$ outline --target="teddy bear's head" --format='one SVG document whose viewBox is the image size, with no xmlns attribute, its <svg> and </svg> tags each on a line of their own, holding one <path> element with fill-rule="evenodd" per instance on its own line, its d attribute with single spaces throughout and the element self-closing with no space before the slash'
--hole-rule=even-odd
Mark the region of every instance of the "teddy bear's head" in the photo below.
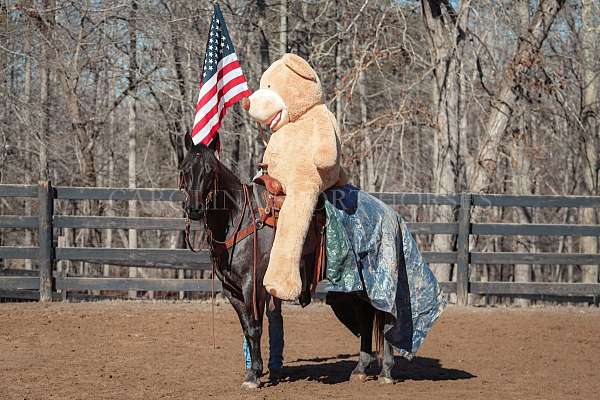
<svg viewBox="0 0 600 400">
<path fill-rule="evenodd" d="M 323 91 L 316 73 L 305 60 L 295 54 L 285 54 L 282 58 L 274 62 L 262 75 L 259 89 L 243 102 L 243 106 L 255 120 L 262 124 L 269 125 L 272 131 L 275 131 L 289 122 L 293 122 L 315 105 L 322 103 Z"/>
</svg>

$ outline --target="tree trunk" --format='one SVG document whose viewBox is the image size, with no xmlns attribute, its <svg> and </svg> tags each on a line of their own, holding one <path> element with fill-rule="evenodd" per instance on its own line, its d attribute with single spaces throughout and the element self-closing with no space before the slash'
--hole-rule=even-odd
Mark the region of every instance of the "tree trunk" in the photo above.
<svg viewBox="0 0 600 400">
<path fill-rule="evenodd" d="M 135 102 L 137 89 L 134 88 L 130 93 L 130 97 L 128 103 L 128 188 L 136 188 L 136 146 L 137 148 L 136 135 L 137 130 L 136 123 L 136 107 Z M 128 23 L 129 29 L 129 83 L 136 82 L 137 64 L 137 33 L 136 28 L 137 8 L 137 4 L 136 0 L 132 0 Z M 137 229 L 129 229 L 128 234 L 128 240 L 129 248 L 133 249 L 137 248 Z M 128 203 L 128 217 L 137 217 L 137 200 L 130 200 Z M 137 277 L 136 268 L 129 268 L 129 277 Z M 128 297 L 133 298 L 137 297 L 137 291 L 131 290 Z M 140 267 L 139 272 L 141 276 L 142 271 Z"/>
<path fill-rule="evenodd" d="M 343 126 L 342 99 L 342 76 L 343 72 L 342 67 L 342 46 L 343 44 L 342 31 L 340 19 L 342 14 L 338 0 L 336 3 L 336 19 L 335 23 L 337 40 L 335 46 L 335 114 L 338 125 L 341 131 L 343 131 L 342 126 Z"/>
<path fill-rule="evenodd" d="M 115 187 L 115 181 L 114 177 L 115 169 L 115 160 L 113 148 L 115 134 L 115 110 L 109 115 L 109 125 L 108 132 L 109 136 L 108 145 L 108 176 L 107 187 Z M 105 248 L 113 248 L 113 230 L 107 228 L 105 238 Z M 115 215 L 114 208 L 114 200 L 107 200 L 106 212 L 107 216 L 111 217 Z M 103 276 L 107 277 L 111 277 L 111 268 L 108 264 L 103 266 Z M 110 93 L 113 93 L 114 83 L 113 81 L 110 89 Z"/>
<path fill-rule="evenodd" d="M 470 191 L 475 192 L 488 192 L 493 190 L 492 186 L 495 181 L 498 161 L 498 150 L 517 101 L 523 88 L 521 82 L 532 67 L 538 63 L 539 53 L 543 43 L 547 36 L 556 16 L 564 4 L 566 0 L 541 0 L 524 37 L 519 38 L 519 43 L 516 51 L 507 69 L 496 99 L 493 100 L 493 106 L 486 126 L 485 135 L 480 144 L 476 163 L 473 167 L 474 171 L 470 179 Z"/>
<path fill-rule="evenodd" d="M 282 57 L 287 52 L 288 46 L 288 7 L 287 0 L 281 0 L 280 7 L 280 53 Z"/>
<path fill-rule="evenodd" d="M 38 136 L 39 144 L 38 152 L 39 156 L 39 180 L 49 180 L 48 154 L 47 150 L 50 119 L 50 91 L 51 67 L 53 64 L 52 50 L 46 41 L 51 41 L 53 34 L 54 12 L 47 13 L 49 14 L 44 13 L 44 21 L 39 33 L 46 38 L 41 47 L 41 54 L 40 58 L 42 61 L 39 68 L 40 92 L 40 100 L 42 112 Z M 55 9 L 55 0 L 43 0 L 42 4 L 43 10 Z"/>
<path fill-rule="evenodd" d="M 582 0 L 582 40 L 584 88 L 583 110 L 583 136 L 581 153 L 584 159 L 583 166 L 584 181 L 586 190 L 589 195 L 596 195 L 600 194 L 598 187 L 600 166 L 598 157 L 600 150 L 600 131 L 598 121 L 598 114 L 599 110 L 598 103 L 599 78 L 596 69 L 597 57 L 595 48 L 598 39 L 597 26 L 594 22 L 595 13 L 594 8 L 598 7 L 593 0 Z M 598 237 L 581 237 L 581 252 L 591 254 L 598 254 Z M 598 279 L 598 265 L 582 265 L 582 281 L 588 283 L 596 283 Z M 599 224 L 595 208 L 584 208 L 582 218 L 582 224 Z"/>
<path fill-rule="evenodd" d="M 180 38 L 177 31 L 174 26 L 170 25 L 171 40 L 173 45 L 173 61 L 175 73 L 177 80 L 177 86 L 179 91 L 180 101 L 176 103 L 174 114 L 172 122 L 167 124 L 173 128 L 169 130 L 169 137 L 174 153 L 174 157 L 175 165 L 179 168 L 184 158 L 184 143 L 183 141 L 184 135 L 191 131 L 188 127 L 188 122 L 186 114 L 184 111 L 187 100 L 188 102 L 187 85 L 187 79 L 184 72 L 183 54 L 183 50 L 180 44 Z M 168 8 L 169 13 L 172 12 Z M 165 113 L 167 119 L 168 117 Z"/>
<path fill-rule="evenodd" d="M 529 131 L 523 121 L 521 127 L 518 131 L 513 134 L 513 140 L 511 150 L 511 159 L 513 186 L 513 192 L 517 195 L 526 195 L 531 194 L 531 161 L 528 152 L 531 147 L 529 136 Z M 531 265 L 527 264 L 516 264 L 514 267 L 514 282 L 531 282 Z M 514 251 L 521 252 L 527 252 L 531 251 L 531 246 L 529 246 L 527 237 L 519 236 L 514 237 L 515 245 Z M 525 208 L 520 207 L 516 209 L 516 222 L 521 223 L 531 223 L 531 217 Z M 530 300 L 523 298 L 515 299 L 515 304 L 522 306 L 529 306 Z"/>
<path fill-rule="evenodd" d="M 357 86 L 359 95 L 360 111 L 362 131 L 361 150 L 362 156 L 360 162 L 360 183 L 361 189 L 370 192 L 375 191 L 376 187 L 376 177 L 374 154 L 375 153 L 373 147 L 370 133 L 366 126 L 368 121 L 367 91 L 366 86 L 366 79 L 364 71 L 362 69 L 359 73 Z"/>
<path fill-rule="evenodd" d="M 470 1 L 462 1 L 458 15 L 448 2 L 437 0 L 422 0 L 422 14 L 429 41 L 434 78 L 433 83 L 433 101 L 436 112 L 436 129 L 434 133 L 433 160 L 433 192 L 443 194 L 459 192 L 457 185 L 461 175 L 464 175 L 464 162 L 461 158 L 460 139 L 467 132 L 461 132 L 463 108 L 461 96 L 462 76 L 462 56 L 464 44 L 464 30 L 468 20 Z M 433 251 L 453 251 L 453 239 L 445 235 L 434 235 Z M 433 221 L 446 223 L 455 221 L 455 212 L 449 207 L 440 207 Z M 451 266 L 447 264 L 439 264 L 432 267 L 439 280 L 446 281 L 451 280 Z"/>
<path fill-rule="evenodd" d="M 258 29 L 258 39 L 260 51 L 260 64 L 261 70 L 259 76 L 271 65 L 270 52 L 270 45 L 267 32 L 268 23 L 266 14 L 267 6 L 265 0 L 257 0 L 256 4 L 258 12 L 258 19 L 257 23 Z M 256 164 L 261 161 L 265 148 L 263 141 L 256 138 L 255 130 L 250 129 L 250 134 L 249 143 L 252 147 L 250 165 L 251 175 L 256 169 Z"/>
<path fill-rule="evenodd" d="M 32 63 L 31 58 L 27 57 L 25 61 L 24 82 L 24 100 L 27 107 L 31 107 L 32 103 Z M 31 156 L 32 148 L 30 135 L 25 135 L 25 141 L 24 145 L 25 149 L 24 156 L 25 162 L 28 167 L 25 168 L 25 183 L 31 185 L 33 182 L 30 166 L 32 161 Z M 24 213 L 27 217 L 32 215 L 32 199 L 26 198 L 24 201 Z M 32 230 L 26 228 L 25 233 L 25 246 L 33 246 L 33 237 Z M 31 51 L 31 36 L 27 34 L 24 53 L 28 55 Z M 32 259 L 25 259 L 25 269 L 30 270 L 32 269 Z M 31 127 L 32 119 L 30 115 L 25 116 L 25 117 Z"/>
<path fill-rule="evenodd" d="M 520 128 L 513 134 L 511 152 L 511 163 L 513 186 L 513 193 L 517 195 L 527 195 L 531 194 L 531 161 L 529 156 L 531 147 L 530 136 L 531 132 L 526 121 L 526 115 L 520 115 Z M 519 0 L 517 5 L 520 22 L 520 36 L 525 37 L 527 28 L 529 27 L 529 0 Z M 530 282 L 532 270 L 530 264 L 516 264 L 514 267 L 514 282 Z M 515 247 L 513 251 L 522 252 L 526 252 L 530 251 L 527 237 L 519 236 L 514 237 Z M 531 219 L 525 208 L 516 208 L 516 223 L 531 223 Z M 524 307 L 530 304 L 529 299 L 523 298 L 515 298 L 514 304 Z"/>
</svg>

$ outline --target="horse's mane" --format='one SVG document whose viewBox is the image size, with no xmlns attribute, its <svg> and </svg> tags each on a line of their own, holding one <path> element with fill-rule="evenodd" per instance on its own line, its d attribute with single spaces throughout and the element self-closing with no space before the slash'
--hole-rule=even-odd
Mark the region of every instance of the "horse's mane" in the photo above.
<svg viewBox="0 0 600 400">
<path fill-rule="evenodd" d="M 214 166 L 217 173 L 219 177 L 219 182 L 227 187 L 232 186 L 236 186 L 242 185 L 240 178 L 229 168 L 218 159 L 213 151 L 207 148 L 204 150 L 204 155 L 206 162 L 210 163 L 210 165 Z"/>
</svg>

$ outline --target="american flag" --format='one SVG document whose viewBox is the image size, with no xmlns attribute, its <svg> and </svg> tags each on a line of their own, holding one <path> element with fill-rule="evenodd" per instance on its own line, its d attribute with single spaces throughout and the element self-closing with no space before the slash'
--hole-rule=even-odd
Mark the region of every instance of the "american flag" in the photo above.
<svg viewBox="0 0 600 400">
<path fill-rule="evenodd" d="M 191 136 L 194 144 L 213 145 L 218 148 L 218 131 L 227 108 L 243 98 L 251 94 L 236 54 L 218 3 L 215 3 L 205 55 L 199 97 L 195 112 L 194 125 Z"/>
</svg>

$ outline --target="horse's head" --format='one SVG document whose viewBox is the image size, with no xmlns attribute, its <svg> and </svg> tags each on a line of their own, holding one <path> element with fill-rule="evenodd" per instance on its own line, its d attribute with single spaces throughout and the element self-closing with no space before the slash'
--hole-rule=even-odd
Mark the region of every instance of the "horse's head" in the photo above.
<svg viewBox="0 0 600 400">
<path fill-rule="evenodd" d="M 195 146 L 186 134 L 186 145 L 188 151 L 181 165 L 179 173 L 179 188 L 185 195 L 183 207 L 188 218 L 192 220 L 197 220 L 201 219 L 210 206 L 211 200 L 217 187 L 217 171 L 219 167 L 219 162 L 215 156 L 213 151 L 201 144 Z"/>
</svg>

